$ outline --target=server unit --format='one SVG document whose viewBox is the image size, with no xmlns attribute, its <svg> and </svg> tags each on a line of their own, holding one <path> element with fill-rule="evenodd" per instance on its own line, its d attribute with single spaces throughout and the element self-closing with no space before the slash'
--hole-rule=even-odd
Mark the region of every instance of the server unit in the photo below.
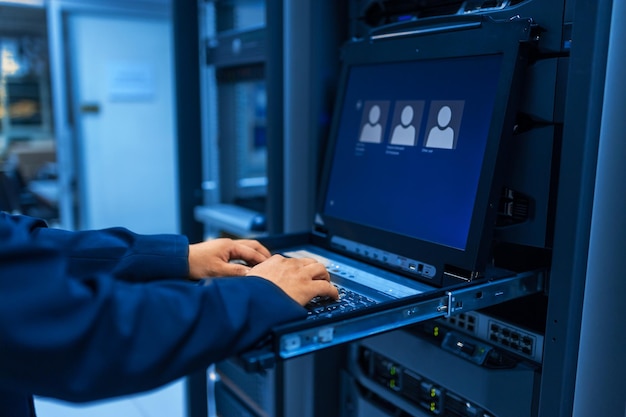
<svg viewBox="0 0 626 417">
<path fill-rule="evenodd" d="M 527 417 L 536 414 L 536 394 L 539 378 L 537 365 L 520 359 L 484 342 L 450 330 L 445 330 L 433 322 L 426 325 L 373 337 L 352 345 L 348 371 L 343 374 L 344 386 L 343 416 L 366 417 L 412 416 L 499 417 Z"/>
<path fill-rule="evenodd" d="M 208 373 L 209 403 L 210 416 L 231 417 L 247 416 L 251 417 L 295 416 L 310 417 L 339 415 L 340 391 L 341 387 L 338 373 L 345 361 L 346 356 L 345 349 L 340 348 L 296 358 L 279 364 L 264 372 L 250 371 L 236 359 L 227 360 L 219 363 Z"/>
</svg>

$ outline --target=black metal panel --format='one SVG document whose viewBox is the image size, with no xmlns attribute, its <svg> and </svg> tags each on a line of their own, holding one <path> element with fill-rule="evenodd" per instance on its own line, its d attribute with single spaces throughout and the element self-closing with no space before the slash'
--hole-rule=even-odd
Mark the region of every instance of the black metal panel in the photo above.
<svg viewBox="0 0 626 417">
<path fill-rule="evenodd" d="M 177 143 L 178 147 L 178 182 L 180 209 L 180 231 L 192 241 L 200 241 L 203 237 L 202 226 L 194 220 L 194 208 L 201 203 L 201 193 L 200 186 L 202 177 L 201 164 L 201 133 L 199 59 L 198 50 L 199 46 L 197 4 L 191 1 L 172 1 L 175 70 Z M 186 378 L 186 397 L 187 417 L 206 417 L 208 412 L 206 394 L 206 373 L 201 371 Z"/>
<path fill-rule="evenodd" d="M 200 204 L 202 195 L 200 187 L 202 176 L 201 145 L 201 131 L 199 58 L 198 15 L 196 2 L 172 2 L 175 68 L 176 80 L 176 120 L 178 152 L 178 182 L 180 209 L 180 231 L 192 241 L 200 241 L 203 237 L 202 226 L 194 220 L 194 208 Z"/>
<path fill-rule="evenodd" d="M 543 417 L 571 416 L 575 382 L 584 288 L 586 276 L 590 228 L 598 147 L 598 139 L 601 123 L 601 105 L 604 93 L 608 32 L 612 1 L 608 0 L 593 1 L 576 1 L 565 113 L 561 161 L 561 169 L 556 214 L 553 256 L 549 287 L 549 301 L 545 340 L 546 340 L 539 415 Z"/>
<path fill-rule="evenodd" d="M 267 145 L 268 149 L 267 162 L 267 173 L 268 183 L 266 207 L 267 225 L 268 232 L 274 234 L 283 232 L 284 205 L 284 143 L 283 118 L 284 109 L 283 96 L 283 79 L 284 75 L 283 66 L 283 0 L 268 0 L 266 4 L 266 21 L 267 27 L 266 42 L 273 47 L 267 49 L 266 62 L 267 114 Z"/>
</svg>

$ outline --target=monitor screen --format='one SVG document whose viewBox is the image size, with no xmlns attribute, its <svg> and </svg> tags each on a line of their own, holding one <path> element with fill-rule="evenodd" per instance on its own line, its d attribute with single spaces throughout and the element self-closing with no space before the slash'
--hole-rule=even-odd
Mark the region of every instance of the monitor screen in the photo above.
<svg viewBox="0 0 626 417">
<path fill-rule="evenodd" d="M 483 274 L 489 262 L 493 228 L 502 189 L 501 173 L 515 121 L 516 107 L 526 64 L 531 21 L 527 19 L 500 21 L 477 16 L 465 19 L 410 22 L 373 32 L 369 37 L 348 42 L 342 51 L 342 72 L 322 176 L 313 232 L 327 243 L 330 248 L 435 284 L 470 280 Z"/>
<path fill-rule="evenodd" d="M 326 215 L 365 226 L 465 251 L 478 188 L 497 90 L 502 54 L 485 55 L 351 66 L 346 81 L 333 158 L 325 196 L 324 211 Z"/>
</svg>

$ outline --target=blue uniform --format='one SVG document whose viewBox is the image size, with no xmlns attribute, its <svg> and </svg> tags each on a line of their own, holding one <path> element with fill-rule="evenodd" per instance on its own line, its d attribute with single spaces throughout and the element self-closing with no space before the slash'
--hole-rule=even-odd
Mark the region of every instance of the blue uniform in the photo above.
<svg viewBox="0 0 626 417">
<path fill-rule="evenodd" d="M 124 395 L 154 388 L 242 351 L 261 339 L 274 325 L 306 316 L 306 311 L 270 281 L 256 277 L 212 279 L 205 285 L 195 285 L 183 280 L 188 274 L 188 242 L 185 237 L 174 235 L 138 235 L 122 228 L 77 232 L 46 228 L 44 222 L 31 218 L 0 213 L 0 416 L 32 416 L 32 394 L 80 402 Z"/>
</svg>

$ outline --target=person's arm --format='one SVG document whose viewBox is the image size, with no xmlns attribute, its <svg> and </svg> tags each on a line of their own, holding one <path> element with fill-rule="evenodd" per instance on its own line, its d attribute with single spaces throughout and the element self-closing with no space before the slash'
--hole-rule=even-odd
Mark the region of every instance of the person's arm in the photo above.
<svg viewBox="0 0 626 417">
<path fill-rule="evenodd" d="M 328 274 L 322 265 L 310 259 L 287 259 L 276 256 L 251 268 L 248 277 L 202 280 L 200 285 L 178 280 L 164 280 L 138 284 L 117 279 L 109 274 L 73 274 L 68 267 L 69 259 L 62 246 L 51 246 L 47 242 L 32 238 L 33 229 L 42 227 L 38 222 L 28 218 L 7 216 L 0 212 L 0 368 L 0 390 L 5 387 L 13 392 L 31 393 L 73 401 L 86 401 L 133 393 L 157 387 L 217 361 L 234 355 L 252 346 L 278 324 L 306 316 L 306 311 L 299 306 L 316 295 L 337 296 L 337 291 L 328 281 Z"/>
<path fill-rule="evenodd" d="M 119 279 L 137 282 L 141 281 L 168 278 L 189 278 L 189 266 L 188 262 L 189 242 L 185 236 L 170 234 L 144 235 L 135 233 L 124 228 L 110 228 L 98 230 L 78 231 L 69 231 L 58 229 L 38 227 L 31 232 L 32 237 L 38 244 L 63 248 L 69 260 L 68 265 L 69 272 L 76 275 L 102 273 L 108 273 Z"/>
<path fill-rule="evenodd" d="M 133 393 L 157 387 L 222 359 L 232 356 L 253 345 L 275 325 L 305 316 L 307 312 L 267 279 L 253 277 L 243 278 L 214 279 L 199 285 L 178 281 L 158 281 L 138 285 L 100 275 L 82 277 L 66 276 L 66 264 L 61 253 L 51 248 L 16 246 L 4 248 L 0 255 L 0 379 L 0 387 L 10 385 L 11 389 L 73 401 L 86 401 Z"/>
<path fill-rule="evenodd" d="M 118 278 L 133 281 L 141 281 L 147 279 L 174 278 L 189 278 L 189 244 L 185 236 L 167 234 L 155 235 L 140 235 L 123 228 L 113 228 L 89 231 L 69 231 L 61 229 L 48 228 L 43 220 L 31 217 L 0 212 L 0 241 L 26 242 L 44 247 L 62 248 L 65 257 L 70 261 L 67 265 L 68 273 L 77 275 L 107 272 Z"/>
<path fill-rule="evenodd" d="M 37 243 L 64 248 L 70 261 L 68 264 L 69 272 L 77 275 L 107 272 L 120 279 L 131 281 L 142 281 L 169 278 L 185 278 L 198 279 L 206 277 L 229 276 L 245 276 L 251 267 L 269 258 L 270 252 L 257 241 L 246 239 L 216 239 L 190 245 L 185 236 L 169 234 L 146 235 L 138 234 L 124 228 L 112 228 L 79 232 L 48 228 L 39 220 L 22 216 L 10 216 L 9 220 L 13 222 L 29 223 L 28 232 Z M 242 260 L 244 264 L 230 262 L 233 260 Z"/>
</svg>

